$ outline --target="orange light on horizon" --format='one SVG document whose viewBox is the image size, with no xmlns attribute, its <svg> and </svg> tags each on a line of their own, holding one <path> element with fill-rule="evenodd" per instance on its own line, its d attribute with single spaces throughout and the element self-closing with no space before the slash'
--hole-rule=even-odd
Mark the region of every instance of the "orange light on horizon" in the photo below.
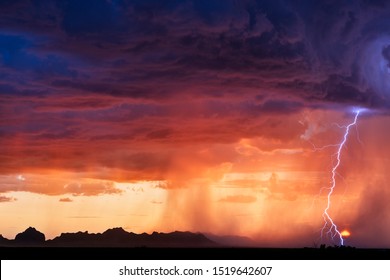
<svg viewBox="0 0 390 280">
<path fill-rule="evenodd" d="M 349 237 L 351 234 L 348 230 L 344 230 L 340 233 L 342 237 Z"/>
</svg>

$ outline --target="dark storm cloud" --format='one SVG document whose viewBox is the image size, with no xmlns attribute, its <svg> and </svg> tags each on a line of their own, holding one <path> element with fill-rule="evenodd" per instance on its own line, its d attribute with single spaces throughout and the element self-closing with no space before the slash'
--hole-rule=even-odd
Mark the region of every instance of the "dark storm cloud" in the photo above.
<svg viewBox="0 0 390 280">
<path fill-rule="evenodd" d="M 0 7 L 2 27 L 0 37 L 2 72 L 9 70 L 9 83 L 3 90 L 10 93 L 26 90 L 19 73 L 27 70 L 33 95 L 36 85 L 55 94 L 73 90 L 78 93 L 107 94 L 120 97 L 175 98 L 185 89 L 191 87 L 192 94 L 198 96 L 225 97 L 235 93 L 223 90 L 227 87 L 239 90 L 252 89 L 261 92 L 279 90 L 278 95 L 292 95 L 308 103 L 322 102 L 341 103 L 348 105 L 378 106 L 389 100 L 387 96 L 379 98 L 373 87 L 361 87 L 360 68 L 364 67 L 359 58 L 369 38 L 386 34 L 386 9 L 378 10 L 381 2 L 370 3 L 365 1 L 359 3 L 324 1 L 205 1 L 99 1 L 3 1 Z"/>
<path fill-rule="evenodd" d="M 148 143 L 232 143 L 242 138 L 260 137 L 280 139 L 301 135 L 304 128 L 284 117 L 298 113 L 305 108 L 364 106 L 384 109 L 389 106 L 390 81 L 389 76 L 389 59 L 390 33 L 387 29 L 390 10 L 385 2 L 283 0 L 271 1 L 154 1 L 101 0 L 89 1 L 1 1 L 0 6 L 0 139 L 3 170 L 16 170 L 21 167 L 44 166 L 51 162 L 52 166 L 83 170 L 90 163 L 141 170 L 151 161 L 151 166 L 168 164 L 169 157 L 146 147 Z M 109 160 L 110 152 L 102 153 L 102 147 L 113 147 L 119 158 L 117 161 Z M 61 157 L 65 162 L 55 161 Z"/>
<path fill-rule="evenodd" d="M 361 87 L 361 71 L 365 64 L 359 59 L 371 38 L 389 34 L 386 30 L 387 9 L 377 9 L 384 3 L 364 2 L 302 1 L 163 1 L 100 1 L 74 1 L 48 2 L 52 16 L 35 1 L 23 5 L 34 12 L 17 12 L 16 8 L 23 4 L 6 4 L 4 11 L 16 13 L 19 20 L 12 20 L 10 16 L 2 20 L 17 33 L 7 44 L 13 51 L 2 49 L 4 65 L 26 69 L 37 69 L 44 75 L 73 76 L 66 82 L 53 82 L 50 86 L 72 88 L 90 92 L 135 97 L 175 96 L 190 83 L 200 95 L 207 95 L 211 88 L 227 85 L 236 88 L 253 88 L 262 91 L 275 88 L 282 88 L 297 97 L 312 102 L 342 103 L 352 105 L 378 106 L 389 99 L 376 92 L 374 87 Z M 24 32 L 41 35 L 39 23 L 47 27 L 44 34 L 52 40 L 33 47 Z M 51 49 L 55 46 L 58 55 L 53 57 L 38 57 L 35 53 L 40 49 Z M 75 66 L 72 73 L 64 57 L 85 59 L 85 64 Z M 196 85 L 201 81 L 207 84 L 204 89 Z M 31 21 L 35 22 L 30 27 L 22 24 Z M 240 75 L 238 79 L 230 77 L 232 73 Z M 76 72 L 82 75 L 75 81 Z M 91 66 L 98 66 L 101 71 L 97 71 Z"/>
<path fill-rule="evenodd" d="M 0 48 L 2 67 L 9 71 L 26 72 L 35 79 L 41 79 L 49 75 L 57 75 L 62 76 L 75 77 L 76 73 L 68 68 L 69 63 L 66 59 L 53 54 L 40 54 L 41 50 L 38 49 L 43 46 L 42 38 L 35 38 L 24 33 L 16 35 L 0 34 Z"/>
</svg>

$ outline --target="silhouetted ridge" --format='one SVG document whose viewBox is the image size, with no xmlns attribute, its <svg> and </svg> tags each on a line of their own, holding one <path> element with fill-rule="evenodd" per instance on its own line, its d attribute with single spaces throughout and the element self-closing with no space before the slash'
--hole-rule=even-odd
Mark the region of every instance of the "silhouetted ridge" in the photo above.
<svg viewBox="0 0 390 280">
<path fill-rule="evenodd" d="M 132 238 L 136 236 L 136 234 L 127 232 L 123 228 L 119 227 L 120 228 L 115 228 L 106 230 L 106 231 L 101 234 L 101 238 L 105 241 L 110 242 L 108 241 L 125 242 L 130 238 Z"/>
<path fill-rule="evenodd" d="M 118 235 L 126 236 L 130 233 L 126 231 L 121 227 L 116 227 L 118 228 L 107 229 L 104 233 L 103 231 L 103 235 L 115 235 L 120 236 Z"/>
<path fill-rule="evenodd" d="M 47 246 L 55 246 L 62 247 L 60 246 L 89 247 L 214 247 L 218 244 L 205 237 L 203 234 L 187 232 L 181 232 L 177 231 L 170 233 L 162 233 L 154 232 L 151 234 L 144 233 L 140 234 L 131 233 L 126 231 L 122 228 L 112 228 L 114 229 L 109 229 L 102 233 L 90 233 L 86 232 L 68 233 L 62 233 L 60 236 L 46 242 Z"/>
<path fill-rule="evenodd" d="M 168 233 L 161 233 L 153 232 L 150 238 L 154 238 L 163 242 L 169 246 L 170 245 L 174 246 L 181 243 L 188 243 L 194 246 L 200 246 L 209 244 L 209 245 L 213 244 L 216 245 L 216 243 L 212 241 L 202 234 L 198 233 L 185 232 L 175 231 L 176 232 Z"/>
<path fill-rule="evenodd" d="M 255 241 L 249 238 L 244 236 L 228 235 L 217 235 L 210 233 L 204 233 L 205 236 L 209 239 L 217 243 L 225 246 L 234 247 L 256 247 L 258 246 Z"/>
<path fill-rule="evenodd" d="M 4 237 L 0 234 L 0 245 L 6 245 L 10 243 L 12 241 Z"/>
<path fill-rule="evenodd" d="M 28 227 L 24 232 L 16 234 L 15 241 L 19 243 L 35 243 L 37 244 L 45 242 L 45 235 L 34 228 L 32 227 Z"/>
</svg>

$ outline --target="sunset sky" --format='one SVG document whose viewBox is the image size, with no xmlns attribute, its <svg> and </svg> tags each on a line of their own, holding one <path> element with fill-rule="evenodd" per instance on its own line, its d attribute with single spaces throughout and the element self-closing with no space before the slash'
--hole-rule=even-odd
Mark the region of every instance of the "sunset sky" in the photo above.
<svg viewBox="0 0 390 280">
<path fill-rule="evenodd" d="M 275 0 L 271 1 L 199 0 L 57 0 L 2 0 L 0 4 L 0 234 L 11 239 L 31 225 L 51 239 L 63 232 L 102 232 L 111 227 L 123 227 L 126 231 L 140 233 L 180 231 L 206 232 L 215 234 L 249 236 L 264 246 L 296 247 L 335 242 L 320 236 L 337 146 L 342 140 L 346 125 L 353 121 L 357 109 L 362 110 L 357 125 L 352 127 L 342 152 L 329 212 L 340 230 L 350 231 L 345 244 L 363 247 L 390 247 L 390 4 L 386 1 L 349 1 Z"/>
</svg>

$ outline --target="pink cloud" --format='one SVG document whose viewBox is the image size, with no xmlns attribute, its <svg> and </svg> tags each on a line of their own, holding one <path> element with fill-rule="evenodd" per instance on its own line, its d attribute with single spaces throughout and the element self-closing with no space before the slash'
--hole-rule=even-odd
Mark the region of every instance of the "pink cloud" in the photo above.
<svg viewBox="0 0 390 280">
<path fill-rule="evenodd" d="M 0 196 L 0 203 L 7 202 L 12 202 L 17 201 L 17 199 L 12 197 L 2 196 Z"/>
<path fill-rule="evenodd" d="M 73 202 L 73 200 L 69 198 L 63 198 L 59 199 L 59 202 Z"/>
</svg>

